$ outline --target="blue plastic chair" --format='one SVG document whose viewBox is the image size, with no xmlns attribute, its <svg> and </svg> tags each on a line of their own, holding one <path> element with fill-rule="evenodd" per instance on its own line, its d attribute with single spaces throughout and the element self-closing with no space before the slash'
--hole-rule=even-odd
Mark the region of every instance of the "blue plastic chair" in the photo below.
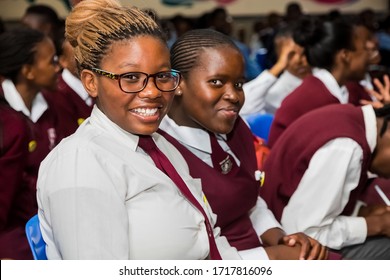
<svg viewBox="0 0 390 280">
<path fill-rule="evenodd" d="M 267 142 L 268 140 L 271 125 L 274 118 L 274 115 L 270 114 L 256 114 L 247 117 L 246 120 L 252 132 L 257 136 L 263 139 Z"/>
<path fill-rule="evenodd" d="M 26 224 L 26 228 L 25 226 L 26 235 L 35 261 L 36 260 L 47 260 L 46 251 L 46 244 L 43 239 L 41 233 L 39 223 L 38 215 L 34 215 Z"/>
</svg>

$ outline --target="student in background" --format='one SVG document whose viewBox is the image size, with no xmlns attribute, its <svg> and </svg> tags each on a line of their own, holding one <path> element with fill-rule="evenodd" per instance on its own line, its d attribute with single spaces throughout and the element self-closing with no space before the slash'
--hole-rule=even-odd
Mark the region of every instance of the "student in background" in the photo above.
<svg viewBox="0 0 390 280">
<path fill-rule="evenodd" d="M 191 178 L 185 160 L 175 148 L 160 134 L 156 132 L 161 121 L 169 109 L 180 80 L 180 72 L 171 69 L 168 48 L 162 31 L 154 20 L 135 7 L 124 7 L 116 0 L 85 0 L 76 5 L 66 20 L 66 38 L 73 47 L 82 83 L 91 97 L 95 98 L 96 103 L 89 118 L 85 120 L 76 132 L 60 143 L 41 165 L 38 182 L 38 212 L 43 238 L 47 244 L 46 251 L 48 259 L 240 259 L 240 255 L 220 234 L 219 228 L 214 228 L 215 218 L 203 194 L 200 180 Z"/>
<path fill-rule="evenodd" d="M 339 250 L 344 259 L 390 259 L 390 207 L 383 205 L 362 206 L 358 204 L 358 199 L 368 186 L 368 172 L 384 178 L 390 178 L 390 128 L 388 124 L 390 113 L 390 106 L 374 110 L 370 104 L 362 107 L 349 104 L 335 104 L 312 110 L 292 123 L 280 137 L 273 147 L 265 163 L 265 181 L 260 193 L 283 226 L 287 232 L 303 231 L 331 249 Z"/>
<path fill-rule="evenodd" d="M 369 52 L 367 51 L 366 44 L 369 38 L 369 34 L 356 26 L 343 21 L 323 22 L 315 18 L 301 20 L 298 26 L 294 32 L 294 41 L 298 44 L 305 48 L 305 53 L 309 63 L 313 68 L 313 74 L 305 78 L 301 85 L 285 98 L 281 106 L 276 112 L 275 117 L 271 126 L 268 144 L 271 148 L 278 138 L 288 126 L 301 116 L 310 111 L 317 108 L 328 105 L 338 103 L 344 104 L 348 103 L 349 97 L 348 91 L 345 86 L 345 83 L 352 80 L 359 81 L 363 79 L 368 69 L 369 61 Z"/>
<path fill-rule="evenodd" d="M 253 135 L 238 114 L 244 101 L 243 85 L 244 81 L 244 60 L 238 48 L 226 35 L 209 29 L 200 29 L 187 32 L 177 40 L 171 49 L 172 66 L 180 70 L 183 77 L 168 115 L 163 120 L 161 127 L 167 134 L 162 134 L 175 145 L 188 162 L 191 176 L 201 179 L 207 199 L 218 218 L 217 223 L 232 246 L 236 247 L 241 255 L 253 259 L 324 259 L 327 255 L 327 249 L 314 240 L 300 233 L 290 235 L 286 235 L 258 194 L 261 181 L 260 172 L 257 168 L 253 144 Z"/>
<path fill-rule="evenodd" d="M 12 109 L 8 104 L 4 98 L 0 95 L 0 259 L 32 259 L 32 255 L 25 233 L 25 224 L 36 212 L 36 194 L 35 190 L 27 185 L 25 180 L 27 176 L 29 151 L 28 147 L 31 140 L 30 129 L 23 114 Z"/>
<path fill-rule="evenodd" d="M 240 113 L 243 116 L 261 113 L 267 113 L 274 114 L 281 104 L 285 97 L 301 84 L 303 78 L 311 73 L 311 68 L 308 64 L 306 57 L 304 53 L 304 49 L 295 43 L 292 38 L 293 26 L 289 26 L 280 29 L 275 37 L 275 45 L 278 61 L 269 70 L 265 70 L 255 79 L 244 84 L 245 103 Z"/>
<path fill-rule="evenodd" d="M 63 40 L 64 34 L 64 29 L 63 22 L 59 18 L 56 11 L 51 7 L 47 5 L 41 4 L 36 4 L 28 7 L 22 17 L 21 21 L 24 25 L 34 29 L 42 32 L 53 40 L 56 50 L 58 56 L 61 52 L 61 45 Z"/>
<path fill-rule="evenodd" d="M 64 40 L 62 47 L 62 52 L 59 58 L 59 63 L 63 69 L 61 75 L 59 76 L 57 89 L 54 91 L 44 91 L 45 98 L 49 100 L 53 105 L 58 116 L 59 125 L 64 134 L 64 137 L 68 136 L 76 131 L 80 124 L 88 117 L 89 117 L 93 107 L 94 101 L 89 95 L 82 84 L 81 79 L 80 81 L 74 54 L 73 49 L 68 40 Z"/>
<path fill-rule="evenodd" d="M 56 88 L 57 77 L 59 69 L 56 58 L 54 45 L 51 39 L 40 32 L 29 28 L 21 28 L 6 32 L 0 35 L 0 75 L 5 78 L 0 87 L 0 95 L 8 104 L 13 109 L 21 113 L 31 135 L 30 141 L 25 148 L 28 149 L 28 156 L 19 160 L 28 166 L 19 175 L 23 180 L 25 191 L 29 190 L 30 195 L 28 205 L 31 205 L 30 213 L 35 212 L 37 208 L 35 195 L 36 193 L 36 180 L 40 163 L 55 146 L 58 142 L 61 132 L 57 130 L 57 121 L 55 113 L 52 111 L 47 101 L 42 94 L 42 90 L 47 89 L 52 90 Z M 14 172 L 9 165 L 4 172 Z"/>
</svg>

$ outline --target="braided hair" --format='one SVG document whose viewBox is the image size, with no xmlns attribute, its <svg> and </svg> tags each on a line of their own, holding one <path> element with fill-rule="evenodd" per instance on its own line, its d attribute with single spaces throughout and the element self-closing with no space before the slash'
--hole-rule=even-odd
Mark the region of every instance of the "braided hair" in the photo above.
<svg viewBox="0 0 390 280">
<path fill-rule="evenodd" d="M 117 41 L 125 40 L 141 36 L 149 35 L 159 39 L 165 43 L 165 37 L 156 22 L 150 17 L 136 7 L 123 7 L 117 0 L 86 0 L 77 4 L 69 15 L 66 20 L 65 35 L 74 49 L 75 57 L 79 72 L 83 69 L 99 68 L 99 64 L 108 51 L 110 46 Z"/>
<path fill-rule="evenodd" d="M 227 36 L 217 31 L 210 29 L 195 29 L 187 32 L 180 37 L 178 39 L 171 48 L 171 64 L 173 69 L 180 71 L 183 77 L 187 79 L 188 72 L 192 69 L 197 66 L 198 59 L 200 55 L 206 48 L 210 48 L 226 46 L 231 47 L 239 51 L 239 50 L 232 40 Z"/>
</svg>

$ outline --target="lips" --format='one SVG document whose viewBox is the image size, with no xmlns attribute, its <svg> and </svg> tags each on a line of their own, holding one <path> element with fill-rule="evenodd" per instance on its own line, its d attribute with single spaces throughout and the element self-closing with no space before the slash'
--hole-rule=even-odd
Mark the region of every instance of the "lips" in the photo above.
<svg viewBox="0 0 390 280">
<path fill-rule="evenodd" d="M 132 112 L 139 115 L 146 117 L 152 116 L 156 115 L 159 109 L 160 108 L 136 108 L 131 110 L 131 112 Z"/>
</svg>

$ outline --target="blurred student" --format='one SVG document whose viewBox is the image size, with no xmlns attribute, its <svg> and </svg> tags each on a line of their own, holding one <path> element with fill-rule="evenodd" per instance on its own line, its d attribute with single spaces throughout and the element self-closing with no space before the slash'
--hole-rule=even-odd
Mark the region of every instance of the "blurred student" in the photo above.
<svg viewBox="0 0 390 280">
<path fill-rule="evenodd" d="M 29 129 L 32 138 L 28 145 L 28 157 L 20 160 L 27 162 L 28 168 L 25 173 L 18 176 L 24 177 L 25 182 L 29 187 L 31 192 L 35 197 L 36 183 L 36 179 L 38 172 L 39 164 L 54 147 L 58 142 L 61 132 L 57 130 L 57 119 L 55 114 L 50 107 L 47 101 L 40 92 L 45 89 L 52 90 L 56 88 L 57 78 L 59 69 L 57 59 L 53 42 L 49 37 L 38 31 L 27 28 L 21 28 L 6 32 L 0 35 L 0 75 L 6 79 L 1 83 L 0 92 L 0 96 L 2 96 L 12 109 L 22 113 Z M 33 210 L 36 210 L 36 199 L 33 199 L 34 205 Z"/>
<path fill-rule="evenodd" d="M 79 126 L 86 118 L 90 116 L 93 107 L 94 101 L 88 94 L 79 78 L 76 62 L 74 56 L 73 48 L 67 39 L 63 41 L 62 48 L 62 52 L 59 58 L 59 63 L 63 69 L 61 75 L 59 76 L 57 89 L 54 91 L 45 91 L 44 95 L 53 105 L 58 116 L 59 125 L 64 134 L 64 137 L 68 136 L 76 131 Z"/>
<path fill-rule="evenodd" d="M 255 79 L 244 84 L 245 103 L 240 113 L 244 117 L 252 114 L 265 113 L 274 114 L 281 104 L 285 97 L 301 84 L 303 78 L 307 76 L 311 73 L 311 68 L 308 64 L 303 48 L 294 43 L 292 36 L 293 26 L 280 28 L 275 37 L 275 45 L 278 61 L 269 70 L 265 70 Z"/>
<path fill-rule="evenodd" d="M 301 20 L 294 32 L 294 41 L 305 49 L 305 53 L 309 64 L 313 67 L 313 75 L 310 75 L 304 79 L 301 85 L 285 98 L 281 106 L 276 112 L 275 117 L 271 126 L 268 144 L 271 148 L 279 137 L 288 126 L 301 116 L 314 109 L 331 104 L 346 104 L 349 100 L 349 94 L 345 84 L 349 81 L 359 81 L 363 79 L 368 69 L 369 61 L 369 53 L 366 47 L 369 34 L 356 26 L 343 21 L 323 22 L 315 18 Z"/>
<path fill-rule="evenodd" d="M 28 163 L 29 151 L 28 147 L 31 140 L 30 129 L 23 114 L 12 109 L 3 97 L 4 96 L 0 96 L 0 197 L 0 259 L 32 259 L 32 255 L 25 233 L 25 225 L 29 218 L 33 216 L 36 212 L 36 195 L 35 188 L 30 187 L 25 180 L 28 178 L 28 171 L 29 167 Z"/>
<path fill-rule="evenodd" d="M 363 206 L 357 201 L 369 184 L 369 172 L 383 178 L 390 178 L 390 128 L 387 123 L 390 118 L 390 106 L 374 110 L 370 104 L 362 107 L 349 104 L 334 104 L 313 110 L 299 118 L 286 129 L 272 148 L 264 166 L 265 181 L 260 193 L 283 226 L 287 233 L 302 231 L 332 249 L 339 250 L 344 259 L 390 259 L 390 207 L 385 205 Z"/>
</svg>

